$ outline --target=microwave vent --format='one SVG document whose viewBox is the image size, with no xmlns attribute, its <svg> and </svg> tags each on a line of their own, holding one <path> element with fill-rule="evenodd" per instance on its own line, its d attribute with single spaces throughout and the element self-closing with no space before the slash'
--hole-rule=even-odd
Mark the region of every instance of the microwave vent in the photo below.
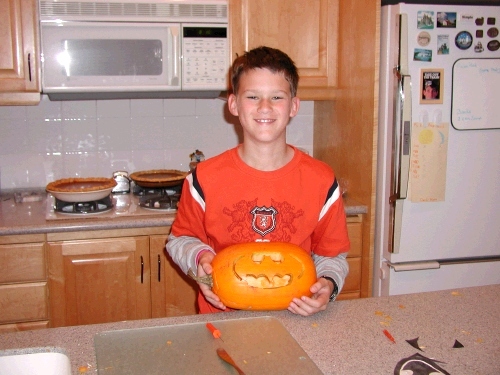
<svg viewBox="0 0 500 375">
<path fill-rule="evenodd" d="M 198 1 L 189 1 L 133 2 L 113 2 L 91 1 L 66 1 L 40 0 L 40 12 L 41 20 L 53 20 L 58 19 L 62 20 L 85 21 L 119 21 L 142 22 L 227 22 L 228 18 L 228 8 L 227 1 L 221 1 L 219 0 L 202 2 Z"/>
</svg>

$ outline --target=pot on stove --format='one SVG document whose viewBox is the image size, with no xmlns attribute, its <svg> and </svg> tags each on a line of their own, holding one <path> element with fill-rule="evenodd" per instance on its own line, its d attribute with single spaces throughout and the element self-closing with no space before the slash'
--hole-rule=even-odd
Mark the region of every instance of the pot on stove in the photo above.
<svg viewBox="0 0 500 375">
<path fill-rule="evenodd" d="M 112 192 L 116 194 L 125 194 L 130 193 L 130 183 L 131 181 L 129 177 L 128 172 L 124 171 L 117 171 L 113 173 L 113 177 L 117 184 L 113 189 Z"/>
</svg>

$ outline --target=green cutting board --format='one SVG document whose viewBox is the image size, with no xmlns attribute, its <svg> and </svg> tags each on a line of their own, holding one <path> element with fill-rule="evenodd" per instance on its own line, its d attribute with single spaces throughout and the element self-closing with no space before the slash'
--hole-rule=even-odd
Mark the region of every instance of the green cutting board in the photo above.
<svg viewBox="0 0 500 375">
<path fill-rule="evenodd" d="M 101 332 L 94 337 L 98 371 L 99 375 L 115 375 L 192 374 L 237 374 L 236 370 L 218 357 L 215 350 L 220 346 L 225 349 L 246 375 L 261 374 L 307 374 L 313 375 L 322 373 L 279 321 L 271 317 L 260 317 L 215 321 L 210 322 L 221 332 L 223 341 L 214 338 L 206 327 L 206 323 L 197 323 Z"/>
</svg>

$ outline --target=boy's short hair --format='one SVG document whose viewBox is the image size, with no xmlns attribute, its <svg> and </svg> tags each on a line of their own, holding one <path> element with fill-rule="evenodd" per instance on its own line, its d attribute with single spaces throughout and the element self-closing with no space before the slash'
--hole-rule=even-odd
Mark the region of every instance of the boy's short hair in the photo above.
<svg viewBox="0 0 500 375">
<path fill-rule="evenodd" d="M 267 69 L 274 73 L 281 73 L 290 85 L 291 96 L 295 98 L 297 91 L 299 77 L 296 66 L 291 58 L 285 53 L 280 50 L 264 46 L 260 46 L 244 53 L 243 55 L 236 58 L 233 63 L 231 70 L 231 80 L 233 93 L 237 93 L 239 86 L 239 81 L 242 74 L 250 70 L 262 68 L 263 69 Z"/>
</svg>

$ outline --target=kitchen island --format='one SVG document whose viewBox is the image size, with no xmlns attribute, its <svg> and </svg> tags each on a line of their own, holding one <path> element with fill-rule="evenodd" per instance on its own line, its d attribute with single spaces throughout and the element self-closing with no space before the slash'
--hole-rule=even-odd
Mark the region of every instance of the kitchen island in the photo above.
<svg viewBox="0 0 500 375">
<path fill-rule="evenodd" d="M 97 333 L 113 330 L 131 329 L 264 316 L 270 316 L 279 320 L 324 374 L 393 374 L 398 361 L 418 353 L 433 360 L 450 374 L 491 375 L 500 374 L 500 285 L 487 286 L 443 291 L 332 302 L 325 311 L 310 317 L 295 316 L 287 311 L 269 312 L 239 312 L 131 321 L 94 325 L 79 326 L 0 334 L 0 354 L 11 353 L 13 348 L 25 353 L 50 349 L 66 353 L 70 358 L 73 374 L 97 373 L 94 337 Z M 394 338 L 395 344 L 382 332 L 385 328 Z M 412 346 L 406 340 L 414 343 L 417 347 Z"/>
</svg>

